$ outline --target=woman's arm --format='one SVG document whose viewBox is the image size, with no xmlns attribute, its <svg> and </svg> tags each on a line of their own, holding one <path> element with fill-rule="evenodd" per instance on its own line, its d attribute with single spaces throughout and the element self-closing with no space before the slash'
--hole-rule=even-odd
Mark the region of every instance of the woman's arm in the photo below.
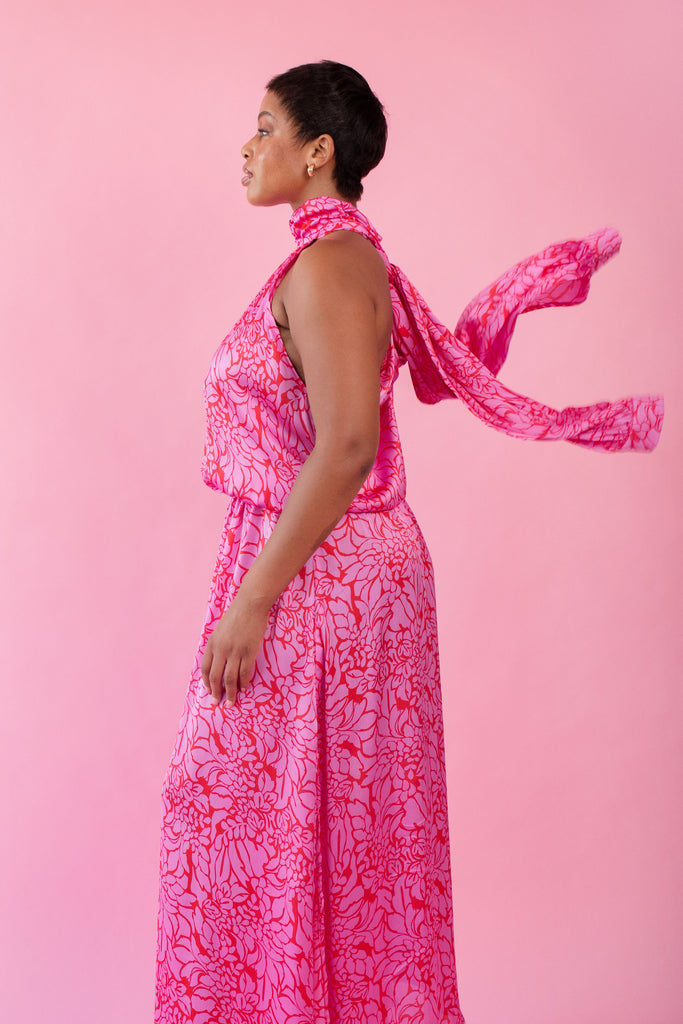
<svg viewBox="0 0 683 1024">
<path fill-rule="evenodd" d="M 390 336 L 391 302 L 384 264 L 371 243 L 357 235 L 346 233 L 325 237 L 303 251 L 288 275 L 285 307 L 296 356 L 303 370 L 316 437 L 314 448 L 298 474 L 273 532 L 246 574 L 239 590 L 210 636 L 202 662 L 202 675 L 215 703 L 219 703 L 224 689 L 227 705 L 233 705 L 238 687 L 246 690 L 264 635 L 271 606 L 343 516 L 371 470 L 378 449 L 380 369 Z"/>
</svg>

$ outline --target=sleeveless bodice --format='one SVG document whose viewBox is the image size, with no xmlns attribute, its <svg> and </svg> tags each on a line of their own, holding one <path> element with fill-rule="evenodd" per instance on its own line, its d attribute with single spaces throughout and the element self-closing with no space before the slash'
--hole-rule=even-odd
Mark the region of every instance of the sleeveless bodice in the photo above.
<svg viewBox="0 0 683 1024">
<path fill-rule="evenodd" d="M 293 253 L 276 269 L 214 354 L 205 383 L 207 431 L 202 472 L 204 481 L 213 488 L 256 505 L 280 512 L 298 472 L 315 444 L 315 432 L 306 389 L 289 358 L 271 310 L 273 293 L 303 248 L 324 235 L 337 230 L 352 230 L 373 241 L 388 264 L 380 245 L 380 237 L 369 222 L 352 204 L 325 199 L 324 203 L 308 203 L 296 210 L 289 221 L 297 245 Z M 380 381 L 380 437 L 378 453 L 372 470 L 349 509 L 350 513 L 380 511 L 395 507 L 406 495 L 405 473 L 393 402 L 393 388 L 400 362 L 395 347 L 390 345 L 383 363 Z"/>
</svg>

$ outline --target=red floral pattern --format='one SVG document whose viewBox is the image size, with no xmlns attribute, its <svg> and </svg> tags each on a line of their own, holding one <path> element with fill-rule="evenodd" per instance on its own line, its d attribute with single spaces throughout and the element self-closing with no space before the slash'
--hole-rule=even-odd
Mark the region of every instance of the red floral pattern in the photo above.
<svg viewBox="0 0 683 1024">
<path fill-rule="evenodd" d="M 432 567 L 428 551 L 405 497 L 405 477 L 391 394 L 400 365 L 408 362 L 418 396 L 429 403 L 457 394 L 485 421 L 518 437 L 559 437 L 605 449 L 653 447 L 661 427 L 661 398 L 631 399 L 557 413 L 505 389 L 494 377 L 505 356 L 515 319 L 524 309 L 583 301 L 592 271 L 618 248 L 618 235 L 603 231 L 580 242 L 562 242 L 512 269 L 470 303 L 453 334 L 440 325 L 406 277 L 389 262 L 369 221 L 351 205 L 324 197 L 305 204 L 290 219 L 298 247 L 275 272 L 215 353 L 206 381 L 207 435 L 203 479 L 230 497 L 201 639 L 174 750 L 164 782 L 155 1024 L 462 1024 L 455 970 L 442 716 Z M 284 350 L 269 306 L 273 291 L 303 246 L 338 228 L 359 232 L 372 240 L 387 262 L 395 313 L 394 336 L 382 370 L 380 448 L 372 473 L 340 522 L 273 607 L 250 687 L 231 710 L 213 706 L 201 680 L 200 664 L 207 639 L 271 530 L 315 438 L 307 394 Z"/>
</svg>

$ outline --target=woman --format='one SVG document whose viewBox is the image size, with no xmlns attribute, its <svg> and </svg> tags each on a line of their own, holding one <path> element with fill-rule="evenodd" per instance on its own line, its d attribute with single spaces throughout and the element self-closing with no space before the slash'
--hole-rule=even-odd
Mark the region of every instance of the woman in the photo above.
<svg viewBox="0 0 683 1024">
<path fill-rule="evenodd" d="M 555 246 L 515 267 L 469 304 L 453 335 L 440 324 L 400 270 L 389 262 L 371 225 L 357 209 L 363 178 L 383 156 L 386 138 L 384 110 L 361 75 L 345 66 L 324 60 L 272 78 L 257 118 L 257 132 L 242 149 L 247 200 L 254 205 L 291 204 L 296 249 L 271 277 L 214 355 L 205 386 L 208 426 L 203 472 L 205 481 L 230 497 L 206 618 L 173 757 L 164 782 L 156 1023 L 255 1024 L 461 1024 L 454 958 L 443 737 L 432 570 L 424 540 L 405 500 L 405 480 L 391 390 L 400 365 L 408 361 L 418 397 L 429 402 L 457 394 L 484 421 L 518 437 L 563 438 L 605 450 L 653 448 L 661 425 L 661 399 L 647 398 L 556 412 L 510 391 L 496 380 L 517 314 L 529 308 L 582 301 L 593 271 L 619 247 L 613 230 Z"/>
</svg>

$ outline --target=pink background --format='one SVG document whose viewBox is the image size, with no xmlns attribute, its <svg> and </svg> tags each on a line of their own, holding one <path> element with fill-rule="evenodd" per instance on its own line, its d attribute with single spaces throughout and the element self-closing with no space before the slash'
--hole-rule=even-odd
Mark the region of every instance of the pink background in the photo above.
<svg viewBox="0 0 683 1024">
<path fill-rule="evenodd" d="M 680 907 L 681 577 L 681 5 L 673 0 L 402 2 L 358 0 L 241 5 L 151 0 L 34 0 L 4 7 L 2 37 L 2 347 L 2 758 L 3 1018 L 24 1024 L 145 1024 L 152 1014 L 160 789 L 200 628 L 225 502 L 201 485 L 202 382 L 211 353 L 263 280 L 290 248 L 286 209 L 251 209 L 240 188 L 240 143 L 250 136 L 267 77 L 296 63 L 330 56 L 364 72 L 390 111 L 390 144 L 385 163 L 369 178 L 362 207 L 383 235 L 386 247 L 446 322 L 454 324 L 466 301 L 510 264 L 551 242 L 613 224 L 623 232 L 623 252 L 597 275 L 585 306 L 534 313 L 520 321 L 504 381 L 552 405 L 566 405 L 662 389 L 667 405 L 663 439 L 652 456 L 605 456 L 565 446 L 517 442 L 488 430 L 455 403 L 420 408 L 403 381 L 399 403 L 412 500 L 436 563 L 442 649 L 458 966 L 467 1024 L 678 1024 L 683 997 Z"/>
</svg>

